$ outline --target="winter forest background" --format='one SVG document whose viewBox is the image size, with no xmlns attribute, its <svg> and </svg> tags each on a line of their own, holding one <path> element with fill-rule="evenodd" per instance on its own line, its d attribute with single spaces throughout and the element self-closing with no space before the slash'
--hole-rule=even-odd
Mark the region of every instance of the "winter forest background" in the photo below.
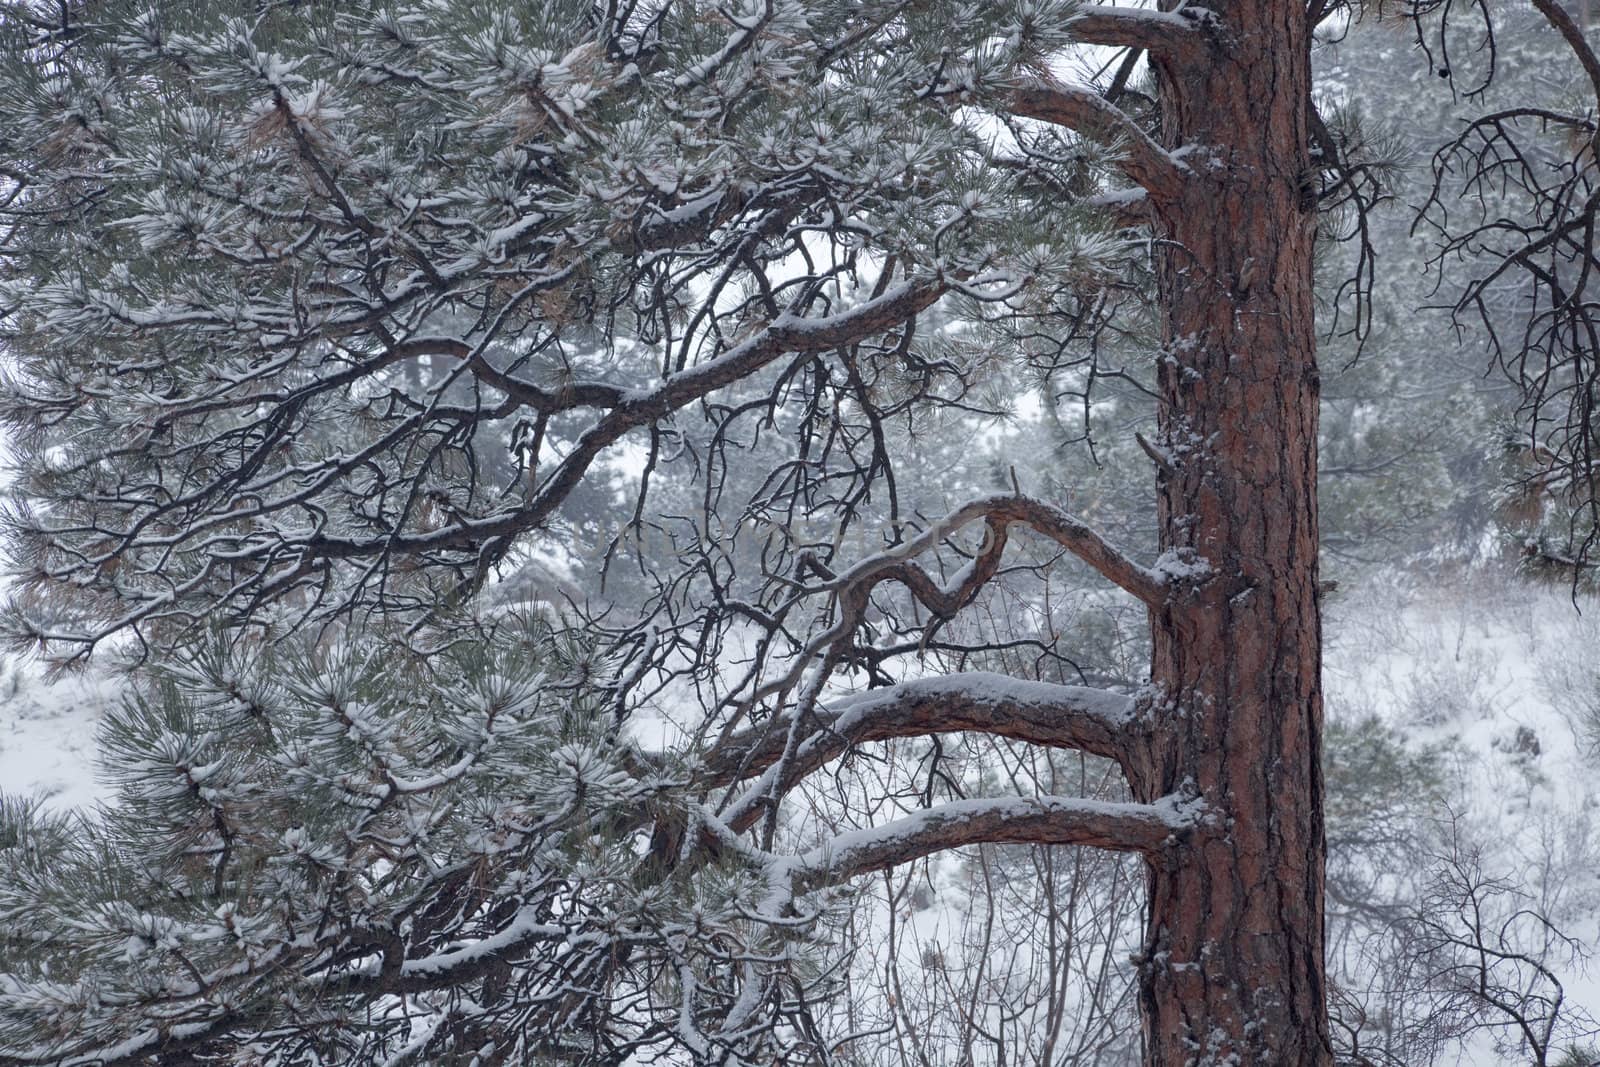
<svg viewBox="0 0 1600 1067">
<path fill-rule="evenodd" d="M 869 523 L 835 525 L 842 506 L 923 528 L 967 499 L 1017 490 L 1056 502 L 1141 559 L 1158 555 L 1150 486 L 1171 455 L 1150 403 L 1160 351 L 1138 293 L 1152 281 L 1137 247 L 1084 220 L 1124 208 L 1103 149 L 1071 136 L 1020 131 L 986 119 L 962 135 L 1010 141 L 1035 198 L 1083 204 L 1082 234 L 1029 234 L 1056 217 L 996 211 L 992 174 L 954 174 L 939 205 L 879 204 L 853 170 L 828 195 L 840 217 L 870 214 L 936 247 L 941 210 L 968 211 L 993 248 L 1037 248 L 1053 290 L 1015 315 L 993 314 L 988 292 L 919 310 L 919 358 L 877 381 L 757 378 L 661 432 L 634 433 L 600 459 L 539 537 L 493 544 L 492 575 L 466 591 L 400 561 L 279 597 L 245 571 L 202 574 L 228 612 L 266 603 L 253 639 L 237 643 L 183 597 L 203 587 L 190 545 L 149 539 L 140 560 L 169 551 L 173 597 L 133 636 L 92 620 L 145 609 L 125 587 L 86 610 L 30 585 L 40 549 L 15 533 L 8 652 L 0 672 L 0 863 L 0 1064 L 71 1062 L 138 1037 L 123 1012 L 201 1027 L 160 992 L 238 957 L 253 977 L 226 996 L 275 998 L 293 1024 L 261 1023 L 251 1045 L 158 1063 L 578 1063 L 584 1036 L 607 1028 L 614 1062 L 715 1062 L 716 1041 L 770 1063 L 789 1045 L 836 1064 L 1133 1064 L 1141 1057 L 1134 975 L 1143 902 L 1138 856 L 1071 845 L 972 844 L 867 875 L 777 917 L 769 887 L 730 858 L 641 888 L 639 819 L 677 801 L 645 789 L 627 751 L 680 753 L 651 773 L 692 780 L 690 750 L 739 723 L 711 718 L 789 625 L 700 627 L 699 604 L 734 605 L 756 621 L 776 610 L 734 581 L 816 550 L 845 565 L 883 547 Z M 1463 190 L 1432 154 L 1472 118 L 1516 105 L 1595 115 L 1583 71 L 1532 7 L 1494 9 L 1494 70 L 1470 19 L 1420 40 L 1416 23 L 1378 13 L 1325 23 L 1314 56 L 1318 102 L 1354 167 L 1330 190 L 1319 254 L 1321 533 L 1325 623 L 1328 959 L 1334 1042 L 1345 1064 L 1600 1065 L 1600 785 L 1600 603 L 1588 550 L 1595 518 L 1546 448 L 1524 388 L 1471 315 L 1452 314 L 1470 247 L 1443 248 L 1450 214 L 1486 192 L 1490 218 L 1526 202 L 1514 181 Z M 897 601 L 862 622 L 873 650 L 810 696 L 825 700 L 951 670 L 998 672 L 1131 695 L 1146 681 L 1150 639 L 1143 607 L 1085 580 L 1088 569 L 1035 539 L 949 618 Z M 506 126 L 547 155 L 414 178 L 392 142 L 341 146 L 342 91 L 262 46 L 293 106 L 259 111 L 243 134 L 200 112 L 165 114 L 203 145 L 310 137 L 315 152 L 371 153 L 375 187 L 448 189 L 429 210 L 468 214 L 511 187 L 510 169 L 593 152 L 592 186 L 637 180 L 629 166 L 674 152 L 709 174 L 692 109 L 612 122 L 610 145 L 583 145 L 562 92 L 602 94 L 601 55 L 538 53 L 542 88 L 505 103 L 489 73 L 460 93 L 481 110 L 438 119 L 469 138 Z M 390 470 L 376 443 L 402 408 L 366 419 L 389 385 L 444 412 L 484 404 L 457 358 L 434 354 L 399 363 L 296 425 L 295 458 L 310 470 L 371 447 L 334 524 L 416 507 L 441 531 L 477 504 L 451 495 L 463 480 L 507 496 L 582 439 L 559 418 L 501 417 L 467 445 L 440 430 Z M 1123 802 L 1127 788 L 1106 758 L 973 733 L 864 743 L 763 811 L 765 849 L 803 850 L 946 799 L 1059 793 Z M 540 321 L 560 340 L 549 395 L 595 378 L 642 385 L 662 340 L 760 331 L 759 286 L 718 264 L 669 261 L 634 284 L 702 294 L 727 284 L 749 308 L 693 320 L 695 301 L 606 305 L 616 264 L 561 259 L 544 264 L 579 280 L 523 296 L 501 279 L 508 351 Z M 97 282 L 62 279 L 45 296 L 81 336 L 131 337 L 184 286 L 231 286 L 144 251 L 209 241 L 243 260 L 281 253 L 270 225 L 156 192 L 117 225 Z M 516 931 L 536 898 L 568 948 L 535 949 L 526 970 L 474 974 L 471 989 L 324 1002 L 255 964 L 344 932 L 319 965 L 357 985 L 389 965 L 348 931 L 399 909 L 449 955 L 492 929 Z M 416 89 L 491 54 L 510 67 L 520 26 L 433 29 L 397 8 L 348 43 L 376 84 L 453 33 L 461 54 L 415 76 Z M 894 80 L 855 68 L 808 99 L 814 148 L 895 182 L 906 139 L 872 143 L 871 100 L 830 98 L 849 78 Z M 129 19 L 115 48 L 181 56 L 221 95 L 240 90 L 221 72 L 250 20 L 162 27 Z M 750 275 L 780 279 L 803 247 L 849 267 L 804 269 L 860 285 L 884 259 L 867 238 L 840 244 L 819 215 L 809 236 Z M 69 457 L 30 454 L 41 437 L 11 400 L 10 460 L 31 487 L 90 499 Z M 1060 73 L 1154 110 L 1149 70 L 1093 47 Z M 154 381 L 94 411 L 100 427 L 162 446 Z M 17 152 L 52 85 L 8 72 L 0 153 Z M 781 4 L 751 7 L 780 43 L 739 77 L 765 92 L 789 79 Z M 43 370 L 13 284 L 0 311 L 36 377 L 94 391 L 92 373 Z M 440 635 L 408 616 L 418 602 L 457 598 L 461 614 Z M 934 571 L 959 587 L 974 550 L 950 543 Z M 119 153 L 177 171 L 202 159 L 163 159 L 131 132 Z M 376 781 L 398 797 L 383 818 L 347 798 Z M 1514 334 L 1525 307 L 1492 295 L 1482 314 Z M 272 908 L 245 915 L 252 880 L 298 931 L 282 942 Z M 524 1036 L 481 1059 L 522 997 Z M 665 240 L 696 223 L 692 200 L 656 220 Z M 998 4 L 969 18 L 995 34 L 1026 5 Z M 743 23 L 706 7 L 703 46 Z M 472 301 L 427 312 L 475 330 Z M 94 304 L 123 281 L 149 306 Z M 424 120 L 420 95 L 387 117 L 396 128 Z M 437 459 L 454 483 L 402 482 Z M 220 365 L 184 378 L 184 389 L 245 371 Z M 65 135 L 49 149 L 70 161 L 94 155 Z M 933 18 L 910 31 L 939 62 Z M 555 809 L 584 812 L 580 826 L 538 822 Z M 257 4 L 259 27 L 298 5 Z M 182 880 L 181 908 L 148 903 Z M 490 352 L 485 376 L 522 367 Z M 618 938 L 593 961 L 583 938 Z M 491 261 L 515 234 L 476 245 Z M 934 130 L 917 166 L 942 158 Z M 496 714 L 523 716 L 496 740 Z"/>
</svg>

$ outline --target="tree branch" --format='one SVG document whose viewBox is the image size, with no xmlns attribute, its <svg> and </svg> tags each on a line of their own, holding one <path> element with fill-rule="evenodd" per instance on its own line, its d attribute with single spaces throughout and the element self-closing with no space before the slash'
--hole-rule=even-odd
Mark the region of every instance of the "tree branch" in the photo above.
<svg viewBox="0 0 1600 1067">
<path fill-rule="evenodd" d="M 1589 79 L 1595 95 L 1596 102 L 1600 104 L 1600 58 L 1586 40 L 1583 30 L 1561 6 L 1558 0 L 1531 0 L 1532 4 L 1561 35 L 1580 63 Z"/>
<path fill-rule="evenodd" d="M 1018 494 L 998 494 L 966 502 L 904 545 L 857 563 L 836 580 L 841 585 L 858 582 L 894 563 L 920 554 L 955 531 L 981 517 L 997 528 L 1015 522 L 1061 545 L 1110 581 L 1152 607 L 1160 604 L 1166 595 L 1166 582 L 1158 572 L 1138 564 L 1087 524 L 1059 508 L 1035 498 Z"/>
<path fill-rule="evenodd" d="M 1104 577 L 1150 606 L 1159 605 L 1167 596 L 1167 581 L 1160 573 L 1137 563 L 1084 522 L 1051 504 L 1021 494 L 989 498 L 992 516 L 1003 516 L 1027 526 L 1037 534 L 1051 539 L 1075 555 Z"/>
<path fill-rule="evenodd" d="M 813 559 L 811 563 L 828 581 L 818 591 L 834 591 L 841 609 L 833 624 L 810 640 L 784 676 L 756 689 L 741 702 L 742 712 L 761 700 L 791 690 L 814 659 L 831 648 L 829 664 L 837 662 L 838 647 L 862 621 L 873 587 L 886 580 L 900 580 L 937 619 L 948 618 L 966 604 L 997 570 L 1008 538 L 1007 525 L 1018 522 L 1057 542 L 1114 583 L 1152 607 L 1161 604 L 1167 593 L 1166 577 L 1133 561 L 1088 525 L 1049 504 L 1021 495 L 1006 494 L 980 498 L 966 503 L 904 543 L 861 560 L 843 572 L 834 575 Z M 979 552 L 948 589 L 943 588 L 914 561 L 960 528 L 982 517 L 990 530 Z M 721 742 L 730 740 L 736 719 L 727 726 Z M 798 714 L 808 714 L 812 708 L 800 707 Z"/>
<path fill-rule="evenodd" d="M 1093 688 L 1027 681 L 989 672 L 971 672 L 921 679 L 848 697 L 814 711 L 815 731 L 799 746 L 779 786 L 781 791 L 855 745 L 897 738 L 969 731 L 1042 745 L 1073 748 L 1122 762 L 1126 758 L 1127 732 L 1133 720 L 1133 700 L 1127 696 Z M 711 785 L 722 786 L 760 773 L 779 761 L 783 753 L 790 719 L 782 717 L 732 735 L 707 754 L 702 765 Z"/>
<path fill-rule="evenodd" d="M 672 375 L 652 389 L 627 391 L 619 397 L 598 395 L 584 398 L 614 405 L 577 439 L 574 447 L 526 503 L 517 509 L 479 519 L 468 519 L 432 532 L 355 539 L 324 534 L 309 538 L 298 547 L 303 560 L 370 558 L 381 555 L 411 555 L 467 546 L 496 538 L 508 538 L 539 526 L 561 505 L 602 451 L 630 432 L 657 421 L 724 386 L 748 376 L 785 354 L 825 350 L 851 344 L 902 322 L 933 304 L 949 287 L 942 278 L 899 284 L 879 297 L 829 317 L 810 318 L 785 312 L 762 330 L 715 358 Z M 106 632 L 134 620 L 124 618 Z"/>
<path fill-rule="evenodd" d="M 1013 114 L 1068 128 L 1123 150 L 1122 170 L 1156 199 L 1169 200 L 1174 198 L 1189 173 L 1188 168 L 1164 149 L 1127 114 L 1092 90 L 1041 79 L 1028 79 L 1012 90 L 1009 105 Z"/>
<path fill-rule="evenodd" d="M 1199 8 L 1187 8 L 1174 12 L 1114 5 L 1094 5 L 1086 7 L 1068 22 L 1068 29 L 1075 38 L 1083 43 L 1111 47 L 1142 49 L 1166 57 L 1176 57 L 1195 49 L 1201 42 L 1201 27 L 1210 12 Z"/>
<path fill-rule="evenodd" d="M 804 892 L 925 857 L 939 851 L 979 843 L 1084 845 L 1151 855 L 1173 845 L 1202 822 L 1203 808 L 1199 801 L 1170 796 L 1152 804 L 1118 803 L 1066 797 L 1045 796 L 963 800 L 920 811 L 882 826 L 848 832 L 788 862 L 796 891 Z"/>
</svg>

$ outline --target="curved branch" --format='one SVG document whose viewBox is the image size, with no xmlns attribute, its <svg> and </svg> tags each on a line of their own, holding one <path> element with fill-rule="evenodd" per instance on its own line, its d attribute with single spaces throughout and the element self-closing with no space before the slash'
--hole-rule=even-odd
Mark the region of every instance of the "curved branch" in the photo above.
<svg viewBox="0 0 1600 1067">
<path fill-rule="evenodd" d="M 1561 35 L 1583 68 L 1592 86 L 1597 103 L 1600 103 L 1600 58 L 1588 43 L 1583 30 L 1561 6 L 1558 0 L 1531 0 L 1532 4 Z"/>
<path fill-rule="evenodd" d="M 744 378 L 785 354 L 827 350 L 848 345 L 892 327 L 932 305 L 948 288 L 943 279 L 898 284 L 881 296 L 838 314 L 816 319 L 785 313 L 753 336 L 718 357 L 669 376 L 654 389 L 625 393 L 621 403 L 581 436 L 573 450 L 528 504 L 513 513 L 481 521 L 469 522 L 435 533 L 380 541 L 348 542 L 330 539 L 315 546 L 322 555 L 365 555 L 380 547 L 406 552 L 421 551 L 479 539 L 515 535 L 541 524 L 565 499 L 600 452 L 633 430 L 659 420 L 722 387 Z"/>
<path fill-rule="evenodd" d="M 1035 533 L 1054 541 L 1076 556 L 1104 577 L 1151 607 L 1159 605 L 1167 595 L 1167 579 L 1162 573 L 1137 563 L 1090 526 L 1054 505 L 1027 496 L 1009 495 L 990 498 L 991 516 L 1004 516 L 1029 528 Z"/>
<path fill-rule="evenodd" d="M 1176 844 L 1202 821 L 1204 809 L 1200 801 L 1171 796 L 1151 804 L 1119 803 L 1067 797 L 1045 796 L 963 800 L 920 811 L 882 826 L 844 833 L 787 863 L 796 891 L 803 892 L 911 861 L 951 848 L 981 843 L 1089 845 L 1106 849 L 1152 855 Z"/>
<path fill-rule="evenodd" d="M 438 355 L 466 362 L 475 378 L 510 397 L 520 405 L 545 414 L 561 413 L 580 407 L 614 409 L 627 399 L 629 393 L 621 387 L 601 382 L 585 381 L 574 382 L 555 390 L 541 388 L 494 367 L 482 354 L 483 345 L 475 346 L 454 338 L 429 336 L 409 339 L 391 346 L 384 356 L 384 362 Z"/>
<path fill-rule="evenodd" d="M 1189 173 L 1188 168 L 1163 148 L 1127 114 L 1092 90 L 1036 78 L 1023 81 L 1012 92 L 1008 101 L 1011 112 L 1017 115 L 1072 129 L 1084 135 L 1123 149 L 1122 170 L 1156 199 L 1170 200 L 1176 197 Z"/>
<path fill-rule="evenodd" d="M 868 557 L 836 575 L 813 559 L 809 564 L 828 580 L 818 591 L 834 591 L 841 610 L 831 626 L 811 639 L 783 676 L 756 689 L 741 702 L 741 715 L 761 700 L 791 690 L 814 659 L 847 638 L 862 621 L 873 587 L 886 580 L 899 580 L 939 620 L 949 618 L 975 596 L 979 588 L 997 572 L 1011 522 L 1021 524 L 1061 545 L 1107 578 L 1151 607 L 1161 604 L 1169 591 L 1165 574 L 1136 563 L 1087 524 L 1045 502 L 1017 494 L 1002 494 L 971 500 L 904 543 Z M 981 549 L 949 588 L 943 588 L 913 560 L 955 532 L 979 518 L 986 519 L 989 532 Z M 729 742 L 736 719 L 729 723 L 718 745 Z M 797 712 L 805 716 L 813 710 L 809 702 Z"/>
<path fill-rule="evenodd" d="M 1036 498 L 1018 494 L 996 494 L 966 502 L 904 545 L 861 561 L 835 580 L 842 586 L 858 583 L 902 561 L 920 554 L 960 528 L 982 517 L 995 527 L 1016 523 L 1059 544 L 1107 579 L 1152 607 L 1162 603 L 1168 587 L 1162 574 L 1136 562 L 1089 525 L 1064 510 Z"/>
<path fill-rule="evenodd" d="M 1204 20 L 1212 15 L 1207 9 L 1187 7 L 1178 12 L 1114 5 L 1092 5 L 1084 8 L 1069 21 L 1068 28 L 1074 38 L 1083 43 L 1111 47 L 1142 49 L 1166 57 L 1178 57 L 1196 48 L 1201 38 L 1200 30 Z"/>
<path fill-rule="evenodd" d="M 1072 748 L 1124 762 L 1135 712 L 1132 698 L 1104 690 L 1023 680 L 987 672 L 969 672 L 940 677 L 920 679 L 846 698 L 812 712 L 817 729 L 797 750 L 779 784 L 781 791 L 855 745 L 898 738 L 957 732 L 974 732 L 1047 746 Z M 723 786 L 765 771 L 782 757 L 790 719 L 786 717 L 732 735 L 705 756 L 703 767 L 711 786 Z"/>
</svg>

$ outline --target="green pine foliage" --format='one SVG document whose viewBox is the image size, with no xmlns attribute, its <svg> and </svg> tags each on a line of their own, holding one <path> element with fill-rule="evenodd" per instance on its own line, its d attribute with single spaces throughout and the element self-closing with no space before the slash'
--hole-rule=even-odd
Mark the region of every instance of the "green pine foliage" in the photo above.
<svg viewBox="0 0 1600 1067">
<path fill-rule="evenodd" d="M 14 569 L 3 631 L 14 644 L 69 660 L 125 640 L 150 658 L 104 729 L 104 774 L 117 800 L 97 815 L 65 819 L 8 798 L 0 838 L 0 1063 L 136 1063 L 158 1055 L 237 1064 L 604 1062 L 669 1055 L 764 1064 L 825 1054 L 810 1008 L 837 985 L 797 942 L 826 905 L 794 902 L 767 853 L 696 830 L 697 804 L 728 801 L 687 756 L 633 750 L 634 722 L 681 671 L 711 712 L 682 747 L 690 753 L 748 714 L 713 688 L 737 613 L 791 612 L 796 556 L 848 559 L 868 518 L 903 524 L 891 452 L 927 427 L 924 410 L 996 411 L 1007 318 L 1043 320 L 1119 276 L 1137 245 L 994 158 L 1003 147 L 972 107 L 1069 41 L 1071 5 L 1052 0 L 956 5 L 784 0 L 741 4 L 94 2 L 62 8 L 20 0 L 0 8 L 0 126 L 8 226 L 0 252 L 0 334 L 7 356 L 0 408 L 18 462 L 5 527 Z M 537 554 L 588 580 L 630 514 L 633 534 L 664 533 L 646 555 L 682 568 L 622 577 L 639 602 L 571 637 L 537 626 L 463 624 L 469 602 L 514 599 Z M 1074 154 L 1084 197 L 1104 182 L 1111 153 L 1050 130 L 1025 134 L 1034 155 Z M 915 329 L 915 316 L 946 294 L 977 326 Z M 634 498 L 613 488 L 643 455 L 648 473 Z M 1050 299 L 1028 309 L 1000 306 L 1027 282 Z M 755 581 L 729 587 L 730 560 L 757 561 Z M 1027 357 L 1041 372 L 1080 355 L 1047 349 Z M 678 520 L 701 498 L 727 525 Z M 785 477 L 757 477 L 768 449 Z"/>
<path fill-rule="evenodd" d="M 70 661 L 122 641 L 146 658 L 104 728 L 102 772 L 116 799 L 98 812 L 66 816 L 0 793 L 0 1065 L 225 1064 L 822 1063 L 874 1054 L 842 995 L 862 963 L 807 936 L 874 920 L 791 884 L 812 834 L 780 819 L 787 783 L 774 762 L 741 777 L 775 724 L 821 748 L 833 727 L 811 717 L 834 673 L 877 687 L 923 669 L 984 670 L 1127 693 L 1144 677 L 1145 614 L 1083 589 L 1053 542 L 1024 546 L 955 620 L 885 584 L 835 645 L 837 575 L 975 494 L 1024 489 L 1064 502 L 1140 557 L 1156 553 L 1148 488 L 1170 456 L 1149 442 L 1151 372 L 1163 355 L 1151 305 L 1152 247 L 1116 215 L 1139 206 L 1115 168 L 1117 138 L 1020 123 L 993 105 L 1022 77 L 1052 78 L 1078 6 L 1069 0 L 628 2 L 0 1 L 0 417 L 17 454 L 4 531 L 14 568 L 0 639 Z M 1456 365 L 1413 390 L 1436 325 L 1363 307 L 1323 353 L 1331 367 L 1368 344 L 1354 372 L 1327 376 L 1325 543 L 1344 560 L 1469 556 L 1510 523 L 1481 505 L 1488 402 Z M 1403 852 L 1437 786 L 1437 758 L 1366 722 L 1328 734 L 1334 891 L 1369 892 L 1371 870 Z M 1378 221 L 1377 244 L 1399 245 L 1395 219 L 1358 212 L 1402 178 L 1392 127 L 1347 103 L 1327 120 L 1353 177 L 1321 172 L 1329 236 Z M 1130 987 L 1069 897 L 1048 881 L 1013 892 L 1095 963 L 1109 1021 L 1131 1019 Z M 914 739 L 885 763 L 903 761 L 863 817 L 904 814 L 960 788 L 941 740 Z M 1155 125 L 1154 88 L 1129 68 L 1112 77 L 1133 125 Z M 1108 861 L 1083 891 L 1111 885 L 1116 923 L 1130 922 L 1129 863 Z M 941 584 L 969 573 L 973 547 L 950 537 L 930 567 Z M 957 1032 L 975 1001 L 950 984 L 924 1006 Z M 1450 510 L 1469 513 L 1442 546 L 1418 533 Z M 1056 991 L 1059 975 L 1030 959 L 1017 981 Z M 841 771 L 832 815 L 862 795 Z M 885 1033 L 910 1010 L 879 998 Z M 1039 785 L 1019 761 L 1008 784 Z M 500 609 L 536 595 L 527 618 Z"/>
<path fill-rule="evenodd" d="M 873 344 L 894 355 L 851 383 L 813 362 L 739 347 L 775 322 L 799 335 L 786 349 L 808 355 L 803 333 L 880 294 L 891 325 L 946 290 L 994 301 L 1027 280 L 1078 287 L 1112 269 L 1130 246 L 1095 224 L 1038 235 L 1039 202 L 1018 175 L 989 165 L 995 141 L 961 106 L 1003 89 L 1007 74 L 1065 41 L 1070 7 L 1054 1 L 923 7 L 787 0 L 739 6 L 542 4 L 151 4 L 113 1 L 74 8 L 58 30 L 48 7 L 17 3 L 1 20 L 0 136 L 15 169 L 0 305 L 12 368 L 0 409 L 23 463 L 8 524 L 22 590 L 4 624 L 13 641 L 77 651 L 130 626 L 160 645 L 217 610 L 272 628 L 369 608 L 406 617 L 461 603 L 550 524 L 586 469 L 611 465 L 610 445 L 738 378 L 752 378 L 751 396 L 857 404 L 867 394 L 957 398 L 994 354 L 910 349 L 908 335 Z M 734 353 L 739 374 L 683 374 Z M 961 23 L 963 47 L 952 53 L 941 30 Z M 671 429 L 654 439 L 652 454 L 680 445 Z M 679 373 L 673 390 L 645 388 Z"/>
<path fill-rule="evenodd" d="M 505 1057 L 614 1057 L 629 1049 L 725 1047 L 759 1060 L 788 961 L 787 934 L 752 920 L 764 887 L 731 867 L 677 875 L 650 853 L 645 812 L 683 803 L 675 777 L 643 772 L 632 746 L 617 741 L 568 640 L 542 626 L 510 622 L 424 655 L 372 633 L 286 651 L 218 641 L 150 667 L 136 693 L 105 722 L 102 769 L 116 797 L 96 815 L 55 816 L 9 797 L 0 802 L 0 1062 L 121 1062 L 190 1049 L 205 1062 L 464 1062 L 486 1041 Z"/>
</svg>

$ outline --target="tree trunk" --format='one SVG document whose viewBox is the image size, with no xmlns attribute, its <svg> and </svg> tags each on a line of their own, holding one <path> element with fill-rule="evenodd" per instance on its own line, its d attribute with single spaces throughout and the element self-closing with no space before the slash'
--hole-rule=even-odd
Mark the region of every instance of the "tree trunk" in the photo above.
<svg viewBox="0 0 1600 1067">
<path fill-rule="evenodd" d="M 1189 784 L 1221 815 L 1216 829 L 1152 868 L 1140 993 L 1148 1063 L 1301 1066 L 1331 1064 L 1324 984 L 1320 644 L 1316 459 L 1319 387 L 1313 322 L 1312 255 L 1316 217 L 1308 186 L 1309 33 L 1303 2 L 1224 0 L 1209 48 L 1178 63 L 1156 63 L 1165 141 L 1193 171 L 1179 199 L 1158 209 L 1166 350 L 1160 367 L 1161 435 L 1173 462 L 1159 486 L 1163 558 L 1178 580 L 1165 607 L 1152 613 L 1155 710 L 1151 753 L 1132 773 L 1138 799 L 1153 799 Z"/>
</svg>

